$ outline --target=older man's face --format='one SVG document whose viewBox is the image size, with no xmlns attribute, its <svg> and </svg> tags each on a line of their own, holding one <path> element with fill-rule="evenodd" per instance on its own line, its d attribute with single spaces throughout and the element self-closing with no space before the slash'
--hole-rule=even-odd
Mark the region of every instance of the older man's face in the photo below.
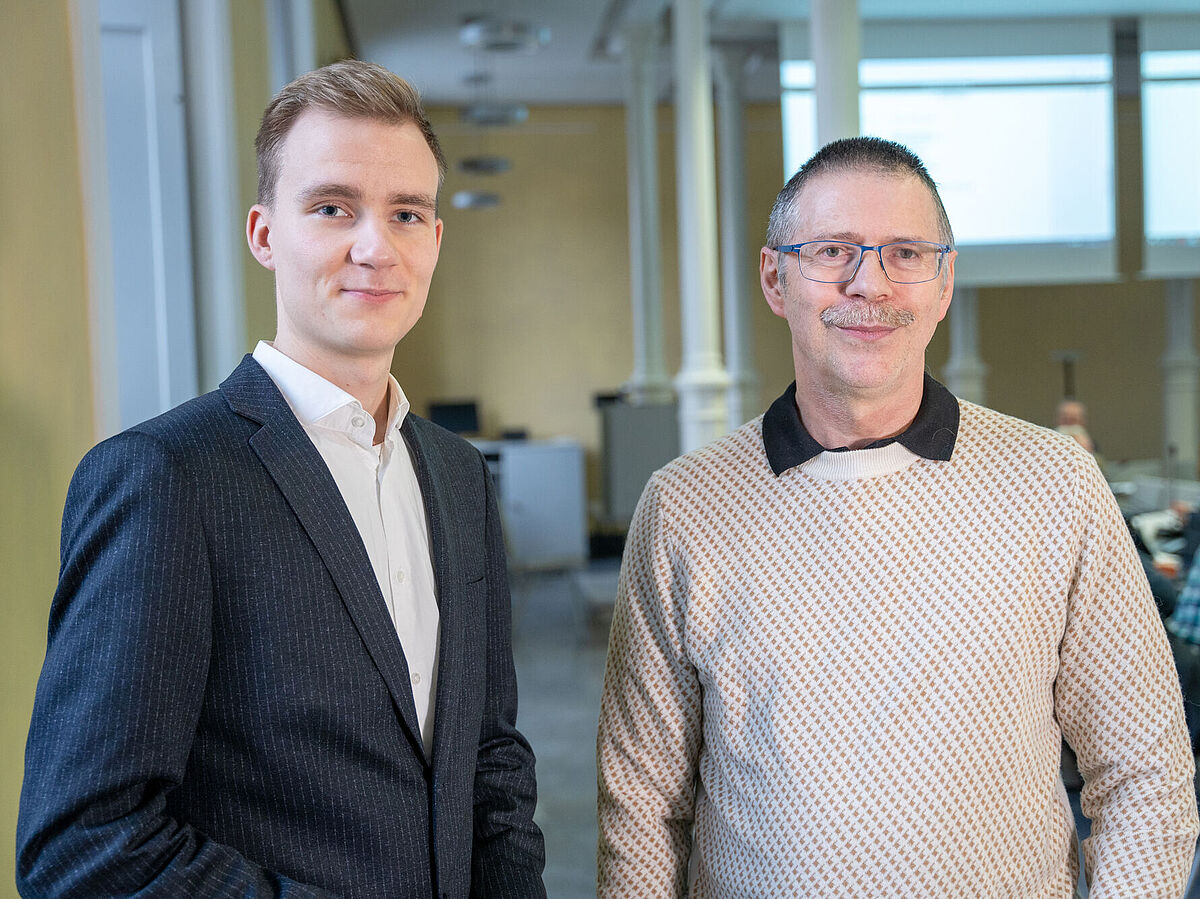
<svg viewBox="0 0 1200 899">
<path fill-rule="evenodd" d="M 795 254 L 781 254 L 764 247 L 761 256 L 761 282 L 770 309 L 789 322 L 798 383 L 832 396 L 883 398 L 912 390 L 923 379 L 925 350 L 938 324 L 945 316 L 952 296 L 954 253 L 947 254 L 940 277 L 920 284 L 895 284 L 885 276 L 876 252 L 866 254 L 853 280 L 840 284 L 817 283 L 801 277 Z M 796 200 L 795 230 L 787 243 L 798 243 L 818 239 L 836 239 L 867 245 L 914 240 L 940 242 L 936 209 L 928 189 L 916 177 L 850 170 L 817 176 L 806 185 Z M 864 323 L 855 323 L 853 312 L 876 306 L 876 314 Z"/>
</svg>

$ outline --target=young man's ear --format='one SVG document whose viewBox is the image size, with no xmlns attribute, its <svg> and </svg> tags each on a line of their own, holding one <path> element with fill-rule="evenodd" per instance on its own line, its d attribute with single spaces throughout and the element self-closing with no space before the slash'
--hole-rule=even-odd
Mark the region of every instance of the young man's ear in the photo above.
<svg viewBox="0 0 1200 899">
<path fill-rule="evenodd" d="M 246 237 L 251 252 L 259 263 L 268 270 L 274 271 L 273 255 L 270 240 L 270 212 L 264 205 L 256 204 L 249 210 L 246 226 Z"/>
</svg>

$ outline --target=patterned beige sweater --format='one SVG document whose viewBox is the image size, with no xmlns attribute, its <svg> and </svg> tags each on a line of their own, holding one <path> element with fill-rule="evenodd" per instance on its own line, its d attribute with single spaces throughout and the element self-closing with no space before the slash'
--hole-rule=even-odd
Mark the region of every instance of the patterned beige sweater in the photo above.
<svg viewBox="0 0 1200 899">
<path fill-rule="evenodd" d="M 1072 813 L 1059 774 L 1061 738 L 1074 745 L 1086 782 L 1082 803 L 1094 826 L 1085 847 L 1093 899 L 1180 896 L 1198 832 L 1191 757 L 1171 654 L 1127 530 L 1095 463 L 1071 439 L 962 401 L 959 437 L 950 462 L 926 461 L 898 445 L 818 456 L 776 477 L 767 465 L 760 419 L 657 472 L 646 488 L 630 531 L 610 642 L 599 732 L 599 897 L 1070 897 L 1077 874 Z"/>
</svg>

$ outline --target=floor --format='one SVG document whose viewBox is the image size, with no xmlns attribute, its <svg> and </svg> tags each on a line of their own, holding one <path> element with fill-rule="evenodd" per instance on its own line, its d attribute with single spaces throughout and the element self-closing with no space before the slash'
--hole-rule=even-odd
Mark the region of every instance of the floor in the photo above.
<svg viewBox="0 0 1200 899">
<path fill-rule="evenodd" d="M 545 880 L 549 899 L 584 899 L 595 896 L 595 728 L 603 675 L 611 603 L 616 591 L 618 560 L 594 562 L 585 571 L 516 573 L 512 577 L 514 653 L 520 692 L 519 724 L 536 752 L 539 799 L 536 820 L 545 834 L 547 861 Z M 1070 794 L 1082 837 L 1091 829 L 1079 809 L 1078 793 Z M 1200 880 L 1194 867 L 1186 899 L 1200 899 Z M 1086 887 L 1081 885 L 1079 896 L 1087 896 Z"/>
<path fill-rule="evenodd" d="M 595 735 L 605 658 L 610 607 L 615 594 L 618 562 L 595 563 L 584 573 L 517 573 L 512 578 L 514 655 L 519 687 L 519 725 L 536 752 L 539 799 L 536 819 L 545 836 L 547 861 L 545 881 L 549 899 L 582 899 L 595 896 L 596 821 L 595 816 Z"/>
</svg>

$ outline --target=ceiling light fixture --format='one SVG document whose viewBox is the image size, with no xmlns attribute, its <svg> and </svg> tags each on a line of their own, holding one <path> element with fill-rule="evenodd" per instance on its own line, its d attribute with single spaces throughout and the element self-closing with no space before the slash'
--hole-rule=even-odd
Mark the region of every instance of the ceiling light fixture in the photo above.
<svg viewBox="0 0 1200 899">
<path fill-rule="evenodd" d="M 535 53 L 550 42 L 550 29 L 519 21 L 503 21 L 488 15 L 474 15 L 465 18 L 459 32 L 461 45 L 469 49 L 506 53 Z"/>
<path fill-rule="evenodd" d="M 504 173 L 511 169 L 511 161 L 503 156 L 484 154 L 477 155 L 463 158 L 458 161 L 457 167 L 460 172 L 476 175 L 492 175 Z"/>
<path fill-rule="evenodd" d="M 463 108 L 459 114 L 462 121 L 470 124 L 482 126 L 496 126 L 520 124 L 527 120 L 529 114 L 528 107 L 522 104 L 509 103 L 477 102 Z"/>
<path fill-rule="evenodd" d="M 452 195 L 451 204 L 455 209 L 478 209 L 498 206 L 501 201 L 499 195 L 493 192 L 464 190 L 456 192 Z"/>
</svg>

